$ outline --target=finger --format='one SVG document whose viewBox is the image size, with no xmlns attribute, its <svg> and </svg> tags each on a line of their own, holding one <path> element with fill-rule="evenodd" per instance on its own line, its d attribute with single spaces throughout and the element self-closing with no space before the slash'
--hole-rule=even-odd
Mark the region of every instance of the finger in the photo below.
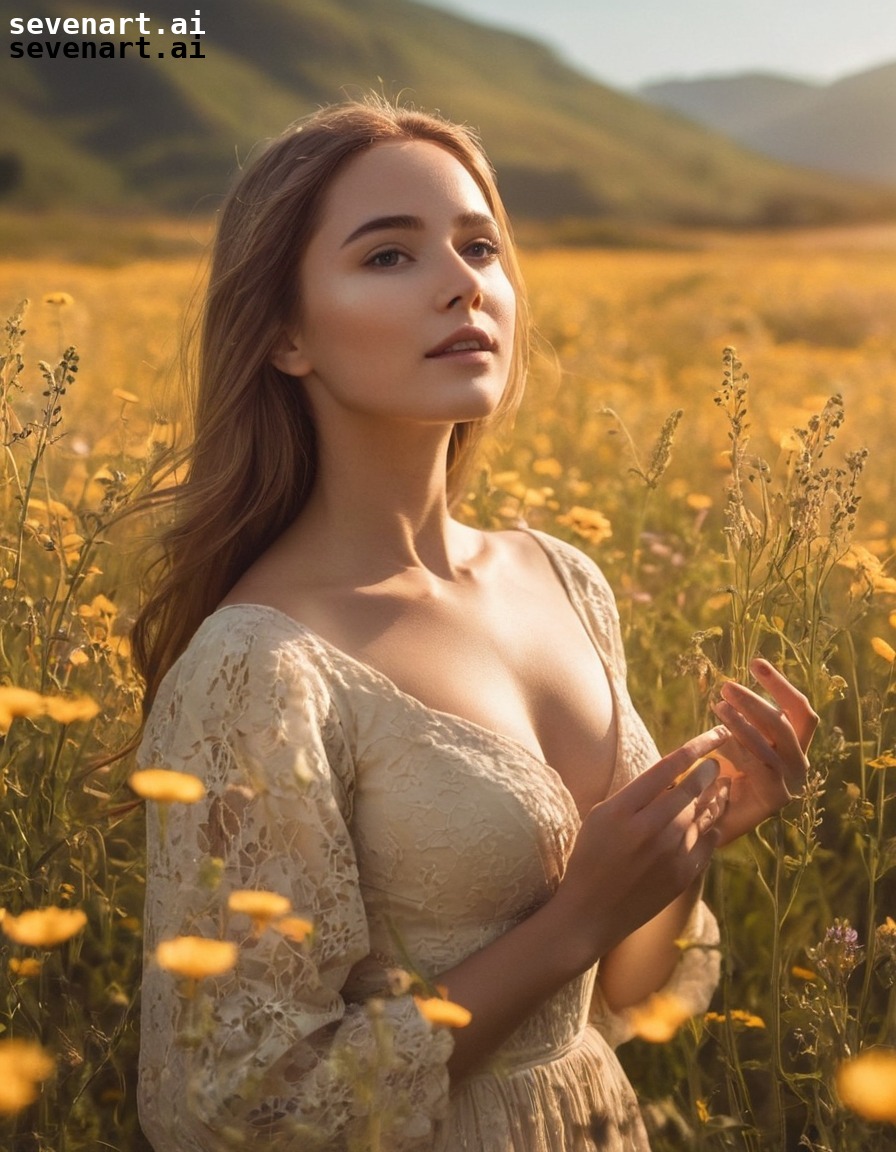
<svg viewBox="0 0 896 1152">
<path fill-rule="evenodd" d="M 784 771 L 784 760 L 778 746 L 778 742 L 754 723 L 752 716 L 744 715 L 744 709 L 735 706 L 726 697 L 715 703 L 712 707 L 713 712 L 728 727 L 736 741 L 756 760 L 768 767 L 774 768 L 780 772 Z M 798 751 L 796 738 L 791 728 L 790 737 L 793 746 L 791 753 Z"/>
<path fill-rule="evenodd" d="M 777 705 L 763 698 L 745 686 L 729 681 L 721 689 L 722 702 L 732 707 L 761 733 L 766 742 L 780 753 L 784 760 L 803 759 L 803 746 L 789 718 Z M 731 719 L 731 713 L 720 713 L 714 709 L 723 720 Z"/>
<path fill-rule="evenodd" d="M 616 793 L 615 799 L 629 812 L 637 812 L 666 790 L 697 761 L 709 755 L 731 737 L 731 733 L 721 724 L 697 736 L 660 760 L 642 773 Z"/>
<path fill-rule="evenodd" d="M 802 749 L 806 751 L 819 722 L 819 717 L 812 708 L 806 696 L 795 687 L 788 679 L 766 660 L 758 658 L 751 661 L 750 670 L 759 682 L 769 693 L 790 721 L 796 733 Z"/>
</svg>

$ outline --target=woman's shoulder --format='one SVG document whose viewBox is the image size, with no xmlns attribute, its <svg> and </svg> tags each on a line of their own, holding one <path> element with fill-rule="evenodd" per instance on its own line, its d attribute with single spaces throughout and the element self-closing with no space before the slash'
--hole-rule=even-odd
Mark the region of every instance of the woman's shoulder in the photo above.
<svg viewBox="0 0 896 1152">
<path fill-rule="evenodd" d="M 209 708 L 222 712 L 241 708 L 247 700 L 263 698 L 271 692 L 291 694 L 298 692 L 304 697 L 319 698 L 326 695 L 326 660 L 312 632 L 277 609 L 262 604 L 232 603 L 217 609 L 202 622 L 185 649 L 174 663 L 162 682 L 158 695 L 159 702 L 175 697 L 203 700 Z"/>
<path fill-rule="evenodd" d="M 527 527 L 502 533 L 509 546 L 520 549 L 520 555 L 536 556 L 535 547 L 547 556 L 555 572 L 568 591 L 587 597 L 593 597 L 604 603 L 614 605 L 614 598 L 609 583 L 597 563 L 588 555 L 571 543 L 537 529 Z"/>
</svg>

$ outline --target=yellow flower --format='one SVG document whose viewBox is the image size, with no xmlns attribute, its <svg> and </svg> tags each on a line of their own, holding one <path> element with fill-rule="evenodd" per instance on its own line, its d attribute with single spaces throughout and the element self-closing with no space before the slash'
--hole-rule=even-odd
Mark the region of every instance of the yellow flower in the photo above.
<svg viewBox="0 0 896 1152">
<path fill-rule="evenodd" d="M 297 916 L 285 916 L 275 921 L 272 926 L 274 930 L 294 941 L 300 943 L 304 941 L 313 930 L 313 921 Z"/>
<path fill-rule="evenodd" d="M 200 778 L 194 775 L 160 767 L 152 767 L 134 771 L 128 778 L 128 782 L 133 791 L 143 798 L 163 803 L 193 803 L 202 799 L 206 793 L 205 785 Z"/>
<path fill-rule="evenodd" d="M 44 714 L 44 698 L 37 692 L 13 686 L 1 686 L 0 691 L 0 735 L 5 735 L 8 731 L 14 718 L 19 717 L 36 717 Z"/>
<path fill-rule="evenodd" d="M 704 1013 L 704 1023 L 723 1023 L 728 1019 L 734 1024 L 744 1028 L 765 1029 L 765 1023 L 760 1017 L 742 1010 L 734 1009 L 728 1015 L 711 1012 Z"/>
<path fill-rule="evenodd" d="M 78 697 L 45 697 L 45 708 L 47 715 L 58 722 L 65 725 L 78 721 L 93 719 L 100 711 L 100 707 L 97 702 L 86 696 Z"/>
<path fill-rule="evenodd" d="M 264 890 L 237 890 L 230 893 L 228 900 L 228 909 L 232 912 L 249 916 L 252 922 L 253 931 L 260 934 L 272 920 L 283 918 L 291 909 L 291 903 L 289 899 L 277 893 Z"/>
<path fill-rule="evenodd" d="M 41 909 L 28 910 L 15 917 L 7 911 L 0 922 L 3 931 L 10 939 L 19 944 L 39 948 L 52 948 L 64 942 L 82 930 L 86 926 L 87 918 L 83 910 L 49 906 Z"/>
<path fill-rule="evenodd" d="M 160 967 L 181 976 L 196 980 L 225 973 L 235 966 L 237 957 L 237 946 L 232 942 L 213 940 L 195 936 L 180 936 L 159 943 L 155 953 L 156 960 Z"/>
<path fill-rule="evenodd" d="M 595 545 L 601 543 L 612 536 L 612 527 L 609 520 L 600 511 L 581 506 L 573 506 L 567 513 L 557 517 L 557 522 L 571 528 L 574 533 Z"/>
<path fill-rule="evenodd" d="M 68 659 L 70 664 L 74 666 L 81 666 L 89 662 L 90 658 L 83 648 L 75 648 L 69 655 Z"/>
<path fill-rule="evenodd" d="M 793 966 L 791 969 L 791 974 L 796 978 L 809 982 L 813 982 L 817 980 L 817 975 L 814 971 L 798 966 Z"/>
<path fill-rule="evenodd" d="M 650 1042 L 657 1043 L 664 1043 L 670 1040 L 685 1021 L 691 1017 L 692 1012 L 680 997 L 670 993 L 655 993 L 641 1003 L 628 1010 L 628 1018 L 636 1035 Z"/>
<path fill-rule="evenodd" d="M 22 978 L 33 978 L 38 976 L 42 969 L 42 962 L 39 958 L 29 957 L 20 959 L 14 957 L 9 960 L 9 969 L 13 974 Z"/>
<path fill-rule="evenodd" d="M 686 503 L 688 507 L 696 511 L 702 511 L 707 510 L 713 506 L 713 499 L 708 495 L 702 493 L 692 492 L 687 495 L 686 499 Z"/>
<path fill-rule="evenodd" d="M 896 1049 L 871 1049 L 839 1065 L 835 1079 L 837 1091 L 842 1103 L 853 1111 L 871 1121 L 896 1123 Z"/>
<path fill-rule="evenodd" d="M 467 1026 L 472 1018 L 472 1013 L 467 1009 L 451 1001 L 438 996 L 432 997 L 415 996 L 414 1000 L 421 1015 L 433 1025 L 460 1028 Z"/>
<path fill-rule="evenodd" d="M 867 762 L 869 767 L 876 769 L 884 769 L 896 767 L 896 756 L 891 752 L 886 752 L 877 757 Z"/>
<path fill-rule="evenodd" d="M 49 305 L 60 307 L 67 307 L 73 304 L 73 298 L 69 293 L 60 291 L 48 293 L 43 297 L 43 303 Z"/>
<path fill-rule="evenodd" d="M 880 637 L 875 636 L 871 638 L 871 645 L 875 653 L 891 664 L 896 660 L 896 651 L 890 644 Z"/>
<path fill-rule="evenodd" d="M 698 1098 L 695 1102 L 695 1106 L 698 1119 L 701 1124 L 705 1124 L 709 1122 L 711 1114 L 706 1100 L 702 1098 Z"/>
<path fill-rule="evenodd" d="M 0 1115 L 12 1115 L 35 1101 L 38 1095 L 38 1085 L 54 1072 L 54 1059 L 38 1042 L 20 1039 L 0 1040 Z"/>
<path fill-rule="evenodd" d="M 563 474 L 564 469 L 561 463 L 553 457 L 535 459 L 532 464 L 532 469 L 535 474 L 541 476 L 547 476 L 553 479 L 559 479 Z"/>
</svg>

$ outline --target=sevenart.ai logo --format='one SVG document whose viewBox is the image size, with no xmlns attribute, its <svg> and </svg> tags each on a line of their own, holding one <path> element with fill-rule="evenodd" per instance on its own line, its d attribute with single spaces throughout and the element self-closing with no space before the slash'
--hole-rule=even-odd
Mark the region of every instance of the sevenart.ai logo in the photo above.
<svg viewBox="0 0 896 1152">
<path fill-rule="evenodd" d="M 172 19 L 168 24 L 155 22 L 144 12 L 128 17 L 50 17 L 46 16 L 12 17 L 9 22 L 10 36 L 27 38 L 11 40 L 9 55 L 13 58 L 115 59 L 129 56 L 144 59 L 162 58 L 187 59 L 203 59 L 202 38 L 205 34 L 201 24 L 201 11 L 197 8 L 192 16 Z"/>
</svg>

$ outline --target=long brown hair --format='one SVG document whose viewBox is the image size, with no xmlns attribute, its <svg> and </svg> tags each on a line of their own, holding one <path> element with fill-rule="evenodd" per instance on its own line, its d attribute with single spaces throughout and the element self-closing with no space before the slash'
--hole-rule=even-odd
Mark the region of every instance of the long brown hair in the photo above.
<svg viewBox="0 0 896 1152">
<path fill-rule="evenodd" d="M 513 362 L 502 402 L 493 417 L 454 426 L 448 456 L 448 496 L 457 500 L 474 454 L 487 430 L 516 409 L 524 383 L 529 339 L 524 287 L 491 167 L 472 131 L 433 115 L 375 98 L 328 107 L 287 130 L 259 155 L 243 174 L 222 207 L 199 334 L 192 436 L 185 480 L 156 494 L 155 503 L 174 503 L 174 524 L 161 536 L 159 557 L 149 572 L 155 583 L 133 627 L 134 660 L 146 681 L 144 713 L 148 712 L 161 680 L 200 624 L 238 579 L 300 512 L 313 486 L 316 468 L 315 431 L 301 387 L 271 364 L 275 347 L 303 304 L 297 297 L 298 268 L 316 229 L 330 183 L 348 160 L 380 142 L 399 139 L 432 141 L 452 152 L 476 181 L 505 238 L 502 260 L 517 296 L 517 322 Z"/>
</svg>

